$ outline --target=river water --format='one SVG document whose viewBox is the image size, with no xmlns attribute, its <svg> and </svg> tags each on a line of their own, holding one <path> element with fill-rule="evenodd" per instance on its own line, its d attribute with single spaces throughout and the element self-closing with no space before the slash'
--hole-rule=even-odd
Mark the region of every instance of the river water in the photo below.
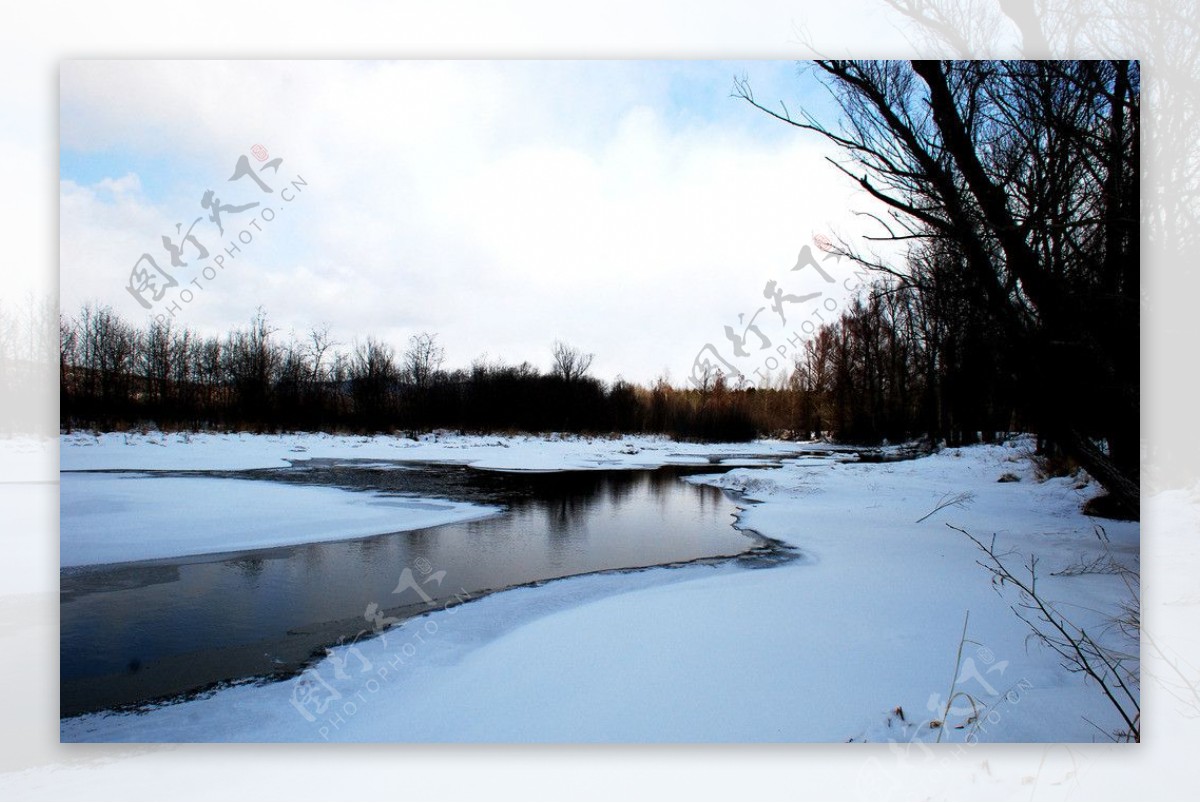
<svg viewBox="0 0 1200 803">
<path fill-rule="evenodd" d="M 189 476 L 238 478 L 341 487 L 417 497 L 437 497 L 502 505 L 504 512 L 485 519 L 358 539 L 230 553 L 62 570 L 61 577 L 61 715 L 142 704 L 249 678 L 280 679 L 296 672 L 328 647 L 432 608 L 511 587 L 599 571 L 620 571 L 698 561 L 739 560 L 748 566 L 767 565 L 790 557 L 780 545 L 734 526 L 738 501 L 720 490 L 683 481 L 686 473 L 722 471 L 722 466 L 669 467 L 653 470 L 573 471 L 545 473 L 487 471 L 452 465 L 421 465 L 346 460 L 297 462 L 291 468 L 236 472 L 197 472 Z"/>
</svg>

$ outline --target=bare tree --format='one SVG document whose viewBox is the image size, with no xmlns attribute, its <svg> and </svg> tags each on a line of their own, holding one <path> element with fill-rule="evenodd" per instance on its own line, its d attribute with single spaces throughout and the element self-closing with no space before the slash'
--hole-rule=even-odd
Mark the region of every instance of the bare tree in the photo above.
<svg viewBox="0 0 1200 803">
<path fill-rule="evenodd" d="M 410 337 L 408 350 L 404 353 L 402 374 L 404 379 L 415 387 L 423 390 L 429 388 L 435 375 L 440 371 L 445 359 L 445 350 L 437 343 L 437 333 L 424 332 Z"/>
<path fill-rule="evenodd" d="M 394 348 L 388 344 L 369 336 L 363 343 L 356 345 L 354 356 L 354 362 L 353 371 L 355 379 L 368 381 L 372 383 L 394 382 L 398 372 L 395 366 Z"/>
<path fill-rule="evenodd" d="M 395 405 L 394 387 L 399 373 L 395 363 L 395 355 L 393 347 L 372 337 L 368 337 L 365 342 L 356 346 L 351 370 L 352 394 L 360 423 L 379 429 L 390 424 Z"/>
<path fill-rule="evenodd" d="M 166 403 L 168 396 L 168 386 L 171 378 L 173 366 L 172 342 L 175 334 L 170 319 L 152 321 L 143 339 L 137 366 L 141 375 L 146 379 L 151 396 L 160 403 Z"/>
<path fill-rule="evenodd" d="M 911 62 L 819 61 L 815 67 L 826 79 L 845 117 L 836 126 L 758 102 L 745 80 L 736 81 L 734 94 L 772 116 L 831 141 L 850 158 L 833 164 L 890 211 L 874 217 L 884 231 L 877 239 L 910 242 L 919 255 L 939 258 L 971 282 L 970 319 L 986 323 L 1020 394 L 1021 407 L 1032 423 L 1106 486 L 1118 508 L 1136 517 L 1138 508 L 1138 250 L 1140 71 L 1136 62 Z M 918 287 L 927 276 L 845 249 L 842 254 Z M 1104 439 L 1107 449 L 1096 447 L 1094 438 Z"/>
<path fill-rule="evenodd" d="M 307 355 L 311 369 L 310 382 L 317 383 L 325 376 L 322 367 L 325 356 L 330 349 L 337 344 L 332 341 L 329 324 L 323 324 L 318 327 L 311 328 L 308 334 Z"/>
<path fill-rule="evenodd" d="M 595 354 L 587 353 L 578 348 L 556 340 L 553 347 L 553 373 L 569 383 L 577 381 L 584 377 L 592 364 Z"/>
<path fill-rule="evenodd" d="M 79 363 L 79 328 L 76 322 L 67 316 L 60 314 L 59 321 L 59 355 L 60 373 L 65 384 L 69 368 L 73 368 Z"/>
<path fill-rule="evenodd" d="M 223 353 L 226 372 L 235 392 L 240 414 L 252 420 L 258 417 L 265 416 L 272 387 L 282 361 L 281 351 L 271 339 L 276 330 L 269 323 L 265 310 L 259 306 L 248 328 L 235 331 L 228 335 Z"/>
</svg>

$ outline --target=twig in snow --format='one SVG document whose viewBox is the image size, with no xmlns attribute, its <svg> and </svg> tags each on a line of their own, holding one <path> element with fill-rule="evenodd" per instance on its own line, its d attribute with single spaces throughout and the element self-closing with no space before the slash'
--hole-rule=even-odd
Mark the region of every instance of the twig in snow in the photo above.
<svg viewBox="0 0 1200 803">
<path fill-rule="evenodd" d="M 975 493 L 968 491 L 964 491 L 952 496 L 948 493 L 942 496 L 937 506 L 927 514 L 916 521 L 916 523 L 920 523 L 927 519 L 938 512 L 949 507 L 965 508 L 975 499 Z"/>
<path fill-rule="evenodd" d="M 1137 670 L 1124 665 L 1129 658 L 1099 644 L 1084 630 L 1063 617 L 1052 604 L 1041 597 L 1036 588 L 1036 558 L 1026 565 L 1029 577 L 1025 580 L 1015 575 L 1004 563 L 996 552 L 994 542 L 988 546 L 962 528 L 947 524 L 951 528 L 965 535 L 983 552 L 988 560 L 976 562 L 991 574 L 998 593 L 1006 582 L 1019 589 L 1020 603 L 1009 607 L 1030 629 L 1034 637 L 1053 650 L 1063 659 L 1061 665 L 1070 671 L 1083 673 L 1095 680 L 1106 697 L 1125 723 L 1126 729 L 1113 734 L 1114 740 L 1140 741 L 1140 702 L 1134 691 L 1138 683 Z"/>
</svg>

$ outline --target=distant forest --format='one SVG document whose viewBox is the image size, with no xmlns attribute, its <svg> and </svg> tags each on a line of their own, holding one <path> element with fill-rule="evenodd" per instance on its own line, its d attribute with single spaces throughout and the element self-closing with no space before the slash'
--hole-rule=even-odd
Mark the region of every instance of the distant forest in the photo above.
<svg viewBox="0 0 1200 803">
<path fill-rule="evenodd" d="M 373 337 L 340 351 L 326 330 L 313 330 L 304 338 L 277 338 L 264 314 L 223 337 L 203 337 L 163 320 L 138 328 L 101 306 L 60 318 L 61 424 L 64 428 L 145 426 L 271 430 L 288 429 L 414 432 L 436 428 L 472 431 L 655 432 L 688 439 L 743 440 L 765 434 L 804 438 L 822 436 L 860 443 L 921 438 L 958 445 L 1016 430 L 1036 432 L 1045 446 L 1078 462 L 1105 486 L 1118 509 L 1137 515 L 1140 452 L 1140 264 L 1139 257 L 1140 73 L 1137 61 L 906 62 L 823 61 L 812 64 L 841 108 L 837 121 L 823 121 L 756 98 L 747 82 L 736 81 L 734 94 L 765 114 L 836 145 L 846 156 L 833 164 L 891 211 L 867 221 L 878 226 L 878 238 L 907 245 L 906 263 L 894 266 L 842 243 L 837 252 L 875 271 L 876 282 L 808 341 L 795 363 L 770 387 L 735 389 L 718 373 L 700 388 L 603 382 L 588 375 L 591 356 L 558 342 L 551 370 L 481 361 L 449 372 L 435 334 L 416 335 L 402 353 Z"/>
<path fill-rule="evenodd" d="M 106 306 L 90 306 L 60 319 L 61 421 L 62 428 L 123 429 L 144 427 L 265 431 L 308 430 L 417 433 L 438 429 L 478 432 L 662 433 L 681 440 L 744 441 L 765 435 L 803 439 L 827 437 L 865 445 L 927 437 L 956 445 L 995 438 L 1024 427 L 1011 391 L 998 377 L 995 350 L 984 329 L 968 325 L 946 329 L 933 340 L 915 290 L 881 281 L 868 293 L 851 301 L 839 319 L 818 329 L 793 367 L 769 386 L 738 389 L 718 373 L 701 387 L 676 387 L 663 378 L 648 387 L 619 380 L 607 383 L 588 374 L 593 356 L 559 341 L 547 349 L 551 369 L 477 359 L 468 369 L 444 370 L 445 354 L 435 333 L 414 335 L 403 352 L 372 336 L 349 349 L 336 346 L 328 329 L 315 327 L 303 337 L 280 337 L 262 310 L 247 325 L 222 336 L 202 336 L 165 318 L 138 328 Z"/>
<path fill-rule="evenodd" d="M 197 429 L 304 430 L 416 433 L 438 428 L 474 432 L 666 433 L 678 438 L 723 441 L 746 440 L 793 424 L 791 394 L 778 391 L 730 392 L 722 381 L 705 390 L 680 390 L 663 381 L 648 389 L 622 381 L 607 384 L 587 374 L 593 356 L 560 342 L 548 350 L 554 365 L 547 373 L 526 362 L 514 365 L 478 360 L 467 369 L 443 370 L 445 355 L 435 334 L 414 335 L 403 352 L 371 336 L 347 351 L 335 347 L 327 329 L 312 329 L 305 340 L 278 338 L 261 311 L 248 326 L 221 337 L 204 337 L 161 320 L 136 328 L 105 307 L 89 307 L 61 321 L 62 427 L 117 428 L 144 426 Z"/>
</svg>

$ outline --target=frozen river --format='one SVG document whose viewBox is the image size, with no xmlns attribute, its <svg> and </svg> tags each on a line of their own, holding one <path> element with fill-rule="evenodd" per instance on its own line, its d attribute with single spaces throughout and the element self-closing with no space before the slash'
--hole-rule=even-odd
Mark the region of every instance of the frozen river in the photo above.
<svg viewBox="0 0 1200 803">
<path fill-rule="evenodd" d="M 64 472 L 64 506 L 72 494 L 88 498 L 88 483 L 131 489 L 134 498 L 153 498 L 168 486 L 173 494 L 212 494 L 215 508 L 249 489 L 285 486 L 284 491 L 340 489 L 363 502 L 437 507 L 425 500 L 447 498 L 502 512 L 478 519 L 368 537 L 200 555 L 64 568 L 61 577 L 61 703 L 64 716 L 182 694 L 247 677 L 280 677 L 293 673 L 331 644 L 344 643 L 425 610 L 502 589 L 574 575 L 735 557 L 747 563 L 778 560 L 780 546 L 734 526 L 735 499 L 717 488 L 682 481 L 684 473 L 713 472 L 713 466 L 606 471 L 498 472 L 451 465 L 418 465 L 371 460 L 300 460 L 291 468 L 224 472 Z M 139 516 L 136 503 L 126 513 L 132 526 Z M 237 541 L 238 532 L 212 534 Z"/>
</svg>

